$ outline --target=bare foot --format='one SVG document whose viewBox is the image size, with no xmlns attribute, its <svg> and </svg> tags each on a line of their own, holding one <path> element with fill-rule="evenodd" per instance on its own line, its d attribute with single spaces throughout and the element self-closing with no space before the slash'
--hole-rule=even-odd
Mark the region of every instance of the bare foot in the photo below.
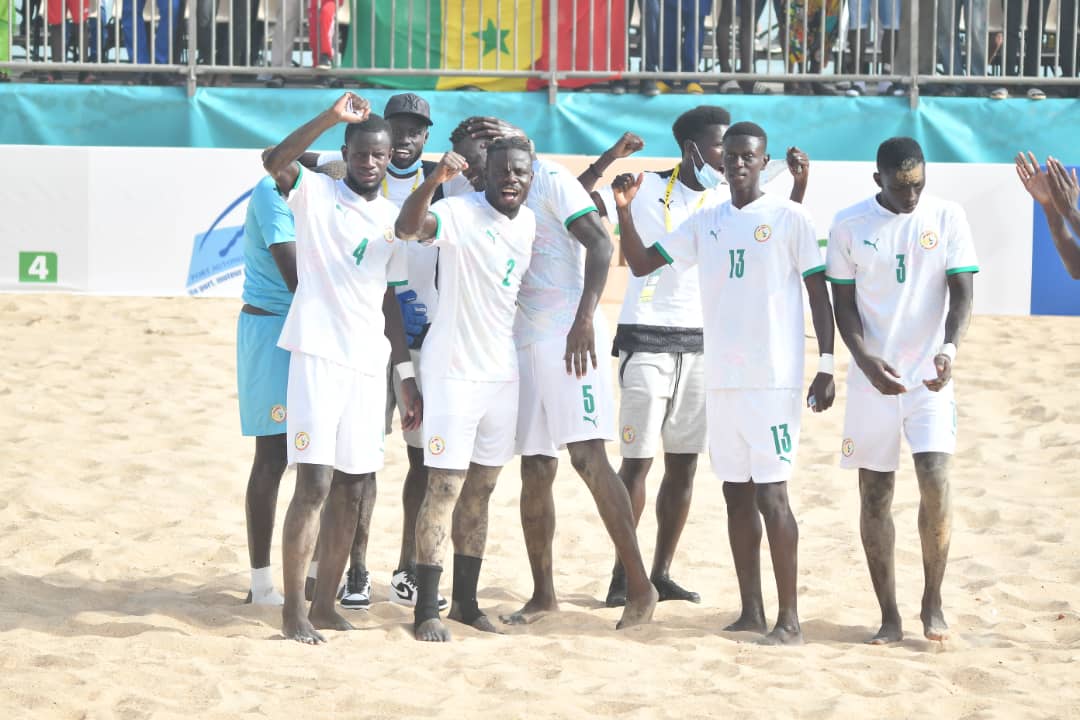
<svg viewBox="0 0 1080 720">
<path fill-rule="evenodd" d="M 617 622 L 616 629 L 623 629 L 647 623 L 651 621 L 659 596 L 655 587 L 650 582 L 644 597 L 636 596 L 628 596 L 621 619 Z"/>
<path fill-rule="evenodd" d="M 520 610 L 508 615 L 501 615 L 500 619 L 504 624 L 513 625 L 523 625 L 531 623 L 549 613 L 558 612 L 558 605 L 556 601 L 552 600 L 539 600 L 532 597 Z"/>
<path fill-rule="evenodd" d="M 302 615 L 297 616 L 283 612 L 283 619 L 282 632 L 285 638 L 295 640 L 300 643 L 314 645 L 325 643 L 325 638 L 316 630 L 308 619 Z"/>
<path fill-rule="evenodd" d="M 775 646 L 783 645 L 787 646 L 804 644 L 800 627 L 790 628 L 777 625 L 773 630 L 759 640 L 757 644 Z"/>
<path fill-rule="evenodd" d="M 652 579 L 652 581 L 659 594 L 659 601 L 678 600 L 687 601 L 693 603 L 701 603 L 701 598 L 697 592 L 683 588 L 669 577 L 665 576 Z"/>
<path fill-rule="evenodd" d="M 877 634 L 865 642 L 871 645 L 885 645 L 900 642 L 903 638 L 902 625 L 900 619 L 883 622 Z"/>
<path fill-rule="evenodd" d="M 924 635 L 928 640 L 942 642 L 949 639 L 948 625 L 945 621 L 942 610 L 939 608 L 934 610 L 923 610 L 921 617 L 924 627 Z"/>
<path fill-rule="evenodd" d="M 342 616 L 332 609 L 325 611 L 317 611 L 313 605 L 309 613 L 309 619 L 315 628 L 343 631 L 355 630 L 354 626 Z"/>
<path fill-rule="evenodd" d="M 724 631 L 731 632 L 753 632 L 763 634 L 767 632 L 768 628 L 762 612 L 748 612 L 744 611 L 736 621 L 723 628 Z"/>
<path fill-rule="evenodd" d="M 437 617 L 423 621 L 420 625 L 415 627 L 414 634 L 416 640 L 430 642 L 448 642 L 452 639 L 449 631 Z"/>
</svg>

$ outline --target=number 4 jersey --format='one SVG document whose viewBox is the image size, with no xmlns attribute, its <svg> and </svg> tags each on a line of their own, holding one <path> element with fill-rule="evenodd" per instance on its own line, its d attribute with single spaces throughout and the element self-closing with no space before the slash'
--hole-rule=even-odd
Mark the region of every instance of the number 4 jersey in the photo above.
<svg viewBox="0 0 1080 720">
<path fill-rule="evenodd" d="M 947 275 L 978 271 L 970 227 L 962 209 L 958 204 L 923 194 L 914 212 L 907 214 L 896 214 L 880 205 L 875 196 L 839 212 L 831 228 L 827 257 L 827 276 L 832 284 L 855 285 L 856 298 L 867 351 L 884 359 L 901 374 L 900 381 L 909 389 L 920 387 L 923 380 L 936 377 L 933 358 L 944 339 L 944 324 L 948 303 Z"/>
<path fill-rule="evenodd" d="M 430 242 L 440 248 L 438 264 L 439 305 L 424 345 L 421 370 L 427 384 L 433 378 L 450 378 L 473 381 L 496 382 L 516 381 L 518 377 L 517 355 L 513 334 L 517 299 L 522 279 L 530 263 L 536 228 L 534 213 L 523 205 L 512 220 L 489 204 L 482 192 L 443 199 L 433 204 L 430 211 L 439 221 L 435 236 Z"/>
<path fill-rule="evenodd" d="M 729 202 L 695 213 L 679 228 L 653 245 L 677 271 L 698 265 L 704 324 L 705 381 L 707 390 L 799 388 L 803 385 L 804 330 L 803 278 L 826 270 L 810 216 L 800 204 L 767 193 L 740 209 Z"/>
<path fill-rule="evenodd" d="M 298 287 L 278 342 L 281 348 L 319 357 L 370 375 L 385 373 L 390 347 L 384 334 L 383 299 L 387 287 L 405 284 L 407 266 L 404 243 L 396 239 L 393 228 L 398 212 L 393 204 L 381 196 L 369 201 L 354 193 L 343 181 L 335 181 L 325 175 L 302 170 L 287 199 L 295 219 Z"/>
</svg>

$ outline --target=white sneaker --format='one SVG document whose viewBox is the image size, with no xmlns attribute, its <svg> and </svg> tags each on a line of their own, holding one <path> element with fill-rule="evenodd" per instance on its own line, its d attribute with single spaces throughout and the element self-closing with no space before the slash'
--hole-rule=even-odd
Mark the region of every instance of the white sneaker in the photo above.
<svg viewBox="0 0 1080 720">
<path fill-rule="evenodd" d="M 369 609 L 371 602 L 371 585 L 368 572 L 359 568 L 349 568 L 345 587 L 340 599 L 341 607 L 349 609 Z"/>
<path fill-rule="evenodd" d="M 411 569 L 405 569 L 394 572 L 390 584 L 391 589 L 390 598 L 394 603 L 415 608 L 418 594 L 418 588 L 415 576 Z M 450 604 L 440 593 L 438 597 L 438 608 L 440 612 L 446 610 Z"/>
</svg>

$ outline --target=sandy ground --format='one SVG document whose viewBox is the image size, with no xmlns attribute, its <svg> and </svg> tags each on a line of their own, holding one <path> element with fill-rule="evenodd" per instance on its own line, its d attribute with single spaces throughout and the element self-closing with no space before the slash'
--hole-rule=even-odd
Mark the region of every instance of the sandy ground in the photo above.
<svg viewBox="0 0 1080 720">
<path fill-rule="evenodd" d="M 738 596 L 726 538 L 722 491 L 703 461 L 692 510 L 672 575 L 703 594 L 703 604 L 662 603 L 651 626 L 616 632 L 617 611 L 601 606 L 613 554 L 584 486 L 564 458 L 557 486 L 556 580 L 563 612 L 496 637 L 453 625 L 456 641 L 444 647 L 415 643 L 409 633 L 410 610 L 383 601 L 352 615 L 360 630 L 331 634 L 329 645 L 314 649 L 280 639 L 278 610 L 242 605 L 247 583 L 243 496 L 253 445 L 239 435 L 234 374 L 235 301 L 26 295 L 0 297 L 0 391 L 5 458 L 0 486 L 0 718 L 467 717 L 862 717 L 1035 718 L 1080 716 L 1080 394 L 1080 319 L 977 317 L 958 364 L 961 442 L 954 473 L 955 530 L 944 601 L 955 637 L 943 646 L 921 639 L 918 613 L 922 582 L 916 526 L 917 490 L 909 461 L 899 475 L 896 501 L 898 582 L 908 640 L 887 649 L 861 644 L 877 627 L 878 613 L 858 541 L 856 476 L 837 469 L 843 397 L 826 416 L 806 417 L 792 501 L 801 526 L 800 599 L 807 645 L 801 648 L 760 648 L 750 636 L 720 631 L 737 614 Z M 518 466 L 507 466 L 493 500 L 491 537 L 480 585 L 481 606 L 491 614 L 516 610 L 531 589 L 517 512 Z M 377 601 L 386 599 L 400 534 L 399 491 L 406 459 L 400 442 L 389 442 L 369 556 Z M 660 478 L 654 469 L 640 539 L 649 563 L 656 533 L 650 505 Z M 291 472 L 283 480 L 273 558 L 280 578 L 280 521 L 294 486 Z M 767 552 L 762 559 L 767 606 L 776 608 Z"/>
</svg>

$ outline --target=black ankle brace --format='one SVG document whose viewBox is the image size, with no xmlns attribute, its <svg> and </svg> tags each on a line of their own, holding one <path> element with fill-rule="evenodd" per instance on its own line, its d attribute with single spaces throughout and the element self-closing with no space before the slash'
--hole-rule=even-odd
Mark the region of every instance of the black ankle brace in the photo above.
<svg viewBox="0 0 1080 720">
<path fill-rule="evenodd" d="M 478 608 L 477 595 L 478 579 L 483 558 L 455 554 L 453 572 L 454 576 L 452 596 L 454 603 L 459 609 L 461 622 L 470 625 L 484 615 Z"/>
<path fill-rule="evenodd" d="M 425 621 L 439 618 L 438 604 L 439 584 L 442 571 L 441 566 L 418 564 L 416 568 L 417 592 L 417 600 L 414 610 L 414 627 L 418 627 Z"/>
</svg>

